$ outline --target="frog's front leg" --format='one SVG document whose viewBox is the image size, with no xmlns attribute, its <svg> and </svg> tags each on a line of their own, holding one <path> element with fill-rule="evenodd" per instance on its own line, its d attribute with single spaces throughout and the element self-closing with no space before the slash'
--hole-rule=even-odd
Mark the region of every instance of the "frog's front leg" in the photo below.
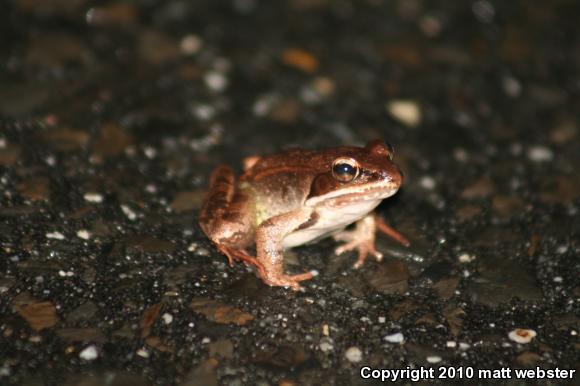
<svg viewBox="0 0 580 386">
<path fill-rule="evenodd" d="M 265 283 L 272 286 L 288 286 L 295 290 L 300 289 L 299 281 L 311 279 L 314 275 L 310 272 L 296 275 L 287 275 L 284 271 L 284 260 L 282 242 L 284 237 L 301 226 L 311 220 L 313 209 L 300 209 L 270 218 L 260 224 L 256 232 L 256 246 L 258 262 L 262 265 L 263 269 L 260 274 Z"/>
<path fill-rule="evenodd" d="M 383 256 L 375 247 L 375 239 L 377 229 L 391 237 L 402 244 L 407 246 L 411 243 L 402 235 L 386 224 L 381 218 L 377 218 L 374 214 L 370 214 L 357 221 L 354 231 L 341 231 L 332 236 L 337 241 L 344 241 L 345 243 L 335 249 L 335 253 L 339 255 L 343 253 L 354 249 L 358 249 L 358 258 L 354 266 L 355 270 L 359 268 L 363 265 L 366 258 L 369 253 L 373 255 L 380 262 Z"/>
</svg>

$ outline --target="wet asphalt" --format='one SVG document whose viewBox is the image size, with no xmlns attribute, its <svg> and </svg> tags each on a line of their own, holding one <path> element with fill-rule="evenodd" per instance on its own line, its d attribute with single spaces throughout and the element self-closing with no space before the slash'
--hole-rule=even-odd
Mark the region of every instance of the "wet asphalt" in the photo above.
<svg viewBox="0 0 580 386">
<path fill-rule="evenodd" d="M 580 34 L 576 25 L 580 8 L 574 1 L 532 2 L 471 1 L 467 2 L 307 0 L 166 1 L 10 0 L 0 6 L 0 385 L 179 385 L 382 385 L 381 380 L 361 378 L 361 368 L 384 370 L 390 384 L 397 368 L 403 384 L 437 384 L 574 385 L 580 383 L 580 125 Z M 379 207 L 377 212 L 412 242 L 408 249 L 380 235 L 377 246 L 386 257 L 380 263 L 371 258 L 360 270 L 352 270 L 355 254 L 334 255 L 335 242 L 327 239 L 286 252 L 287 272 L 319 271 L 301 292 L 265 286 L 243 263 L 230 267 L 201 232 L 196 220 L 212 168 L 226 162 L 240 171 L 244 157 L 290 149 L 363 144 L 374 138 L 382 138 L 396 147 L 396 160 L 406 175 L 402 190 Z M 516 370 L 552 371 L 553 379 L 516 379 Z M 483 379 L 489 369 L 495 380 Z"/>
</svg>

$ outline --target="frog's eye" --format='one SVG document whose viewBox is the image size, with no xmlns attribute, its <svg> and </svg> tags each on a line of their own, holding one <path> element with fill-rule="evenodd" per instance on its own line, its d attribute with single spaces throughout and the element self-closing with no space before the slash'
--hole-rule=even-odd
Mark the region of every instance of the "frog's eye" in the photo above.
<svg viewBox="0 0 580 386">
<path fill-rule="evenodd" d="M 354 160 L 350 158 L 338 158 L 333 162 L 332 169 L 332 174 L 335 179 L 340 182 L 344 183 L 353 181 L 358 175 L 360 169 L 358 163 Z"/>
</svg>

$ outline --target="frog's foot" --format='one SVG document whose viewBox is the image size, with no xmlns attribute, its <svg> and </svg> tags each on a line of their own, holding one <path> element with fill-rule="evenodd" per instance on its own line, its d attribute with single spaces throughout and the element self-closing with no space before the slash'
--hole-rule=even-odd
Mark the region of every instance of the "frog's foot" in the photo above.
<svg viewBox="0 0 580 386">
<path fill-rule="evenodd" d="M 333 236 L 336 241 L 345 241 L 345 243 L 335 249 L 335 253 L 339 255 L 347 251 L 350 251 L 356 249 L 358 252 L 358 258 L 353 267 L 356 269 L 360 268 L 364 263 L 369 253 L 373 255 L 378 261 L 381 261 L 383 257 L 382 253 L 377 250 L 375 246 L 375 239 L 373 234 L 371 238 L 362 234 L 357 230 L 352 231 L 343 231 Z"/>
<path fill-rule="evenodd" d="M 221 253 L 227 256 L 228 260 L 230 266 L 233 266 L 235 261 L 242 261 L 246 266 L 253 265 L 257 268 L 260 275 L 262 275 L 266 272 L 263 266 L 258 260 L 258 259 L 250 255 L 243 249 L 236 249 L 222 245 L 217 245 L 218 248 Z"/>
<path fill-rule="evenodd" d="M 260 275 L 265 283 L 271 286 L 278 286 L 289 287 L 294 290 L 297 291 L 301 289 L 299 282 L 312 279 L 315 275 L 311 272 L 305 272 L 305 273 L 294 275 L 279 274 L 267 273 Z"/>
<path fill-rule="evenodd" d="M 365 260 L 369 253 L 373 255 L 378 261 L 382 261 L 383 255 L 375 248 L 375 234 L 376 228 L 374 216 L 368 215 L 357 222 L 354 230 L 350 231 L 342 231 L 333 235 L 334 240 L 343 242 L 345 243 L 335 249 L 335 253 L 339 255 L 347 251 L 358 250 L 358 258 L 354 266 L 355 270 L 359 268 L 363 265 Z"/>
</svg>

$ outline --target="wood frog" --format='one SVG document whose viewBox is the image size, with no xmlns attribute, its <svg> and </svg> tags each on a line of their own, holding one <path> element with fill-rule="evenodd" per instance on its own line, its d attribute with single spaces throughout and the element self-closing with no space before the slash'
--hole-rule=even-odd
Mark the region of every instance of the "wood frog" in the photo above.
<svg viewBox="0 0 580 386">
<path fill-rule="evenodd" d="M 344 243 L 335 249 L 336 254 L 356 249 L 359 257 L 354 267 L 359 268 L 369 253 L 381 261 L 382 255 L 375 247 L 375 233 L 378 229 L 406 246 L 410 244 L 403 236 L 388 226 L 371 212 L 384 199 L 396 193 L 403 181 L 403 176 L 399 168 L 393 161 L 393 148 L 380 140 L 373 140 L 364 147 L 346 146 L 317 151 L 296 149 L 265 157 L 248 157 L 244 163 L 244 172 L 236 183 L 232 168 L 220 165 L 212 172 L 208 194 L 200 212 L 199 222 L 203 231 L 222 253 L 228 257 L 231 266 L 235 260 L 256 266 L 258 274 L 265 283 L 272 286 L 288 286 L 295 290 L 300 289 L 299 282 L 313 278 L 313 272 L 291 275 L 284 272 L 284 250 L 329 236 Z M 255 244 L 256 256 L 249 255 L 248 248 Z M 346 231 L 345 227 L 356 222 L 354 230 Z"/>
</svg>

